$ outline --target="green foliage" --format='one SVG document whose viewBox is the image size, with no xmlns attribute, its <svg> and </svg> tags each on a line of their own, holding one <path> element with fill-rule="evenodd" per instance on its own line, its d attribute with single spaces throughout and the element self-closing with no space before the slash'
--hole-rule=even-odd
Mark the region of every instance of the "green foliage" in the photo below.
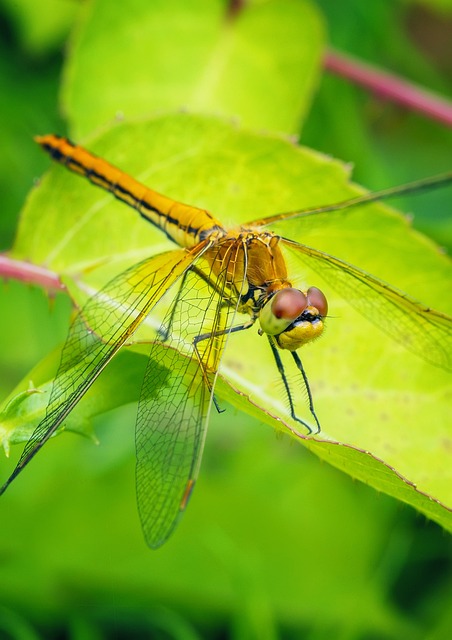
<svg viewBox="0 0 452 640">
<path fill-rule="evenodd" d="M 450 505 L 448 376 L 405 351 L 347 305 L 332 290 L 295 264 L 293 273 L 327 289 L 332 312 L 325 337 L 302 353 L 324 430 L 317 440 L 278 438 L 261 421 L 285 432 L 290 426 L 277 375 L 256 334 L 231 338 L 217 394 L 224 414 L 213 416 L 198 487 L 175 537 L 155 555 L 144 547 L 135 507 L 133 425 L 136 399 L 145 362 L 145 344 L 125 350 L 101 377 L 65 426 L 89 436 L 55 438 L 1 500 L 0 632 L 18 638 L 37 637 L 28 620 L 47 637 L 62 629 L 73 638 L 151 636 L 186 638 L 223 634 L 238 637 L 450 638 L 450 537 L 399 503 L 408 503 L 449 529 L 451 513 L 436 500 Z M 303 142 L 356 163 L 355 176 L 374 189 L 449 168 L 450 137 L 443 127 L 383 104 L 331 77 L 323 78 L 319 94 L 314 96 L 323 45 L 323 22 L 312 4 L 293 1 L 250 2 L 236 18 L 223 23 L 223 2 L 134 2 L 132 10 L 99 0 L 83 4 L 65 64 L 63 98 L 72 136 L 153 187 L 182 200 L 209 208 L 227 224 L 258 218 L 278 211 L 336 200 L 356 191 L 343 165 L 306 149 L 299 149 L 271 131 L 290 133 L 303 129 Z M 61 273 L 77 303 L 113 275 L 150 252 L 172 248 L 160 233 L 107 195 L 55 166 L 28 198 L 21 220 L 13 254 Z M 382 205 L 360 209 L 312 228 L 292 227 L 288 235 L 361 266 L 437 308 L 450 312 L 450 261 L 397 214 Z M 65 338 L 70 304 L 59 295 L 50 314 L 42 294 L 12 282 L 1 294 L 2 355 L 0 384 L 5 396 L 22 376 L 24 381 L 9 395 L 6 436 L 21 440 L 31 431 L 30 412 L 45 410 L 46 394 L 29 392 L 49 384 L 58 359 L 55 351 L 25 376 L 26 371 Z M 3 57 L 2 85 L 10 99 L 2 108 L 4 209 L 15 212 L 31 181 L 46 164 L 30 137 L 58 128 L 53 101 L 57 64 L 50 56 L 36 74 L 20 61 Z M 329 21 L 331 42 L 442 91 L 446 83 L 439 66 L 429 61 L 400 25 L 405 3 L 381 2 L 361 12 L 362 3 L 347 0 Z M 450 239 L 450 190 L 408 201 L 410 210 L 419 207 L 423 227 L 443 245 Z M 48 56 L 56 40 L 48 34 L 39 46 Z M 55 4 L 40 2 L 41 26 Z M 191 115 L 154 115 L 187 106 Z M 123 125 L 109 126 L 119 111 L 126 115 Z M 328 17 L 339 4 L 323 1 Z M 15 460 L 1 463 L 3 479 Z M 380 490 L 380 494 L 349 478 L 357 478 Z M 101 446 L 92 446 L 93 425 Z M 240 127 L 223 121 L 239 117 Z M 13 234 L 5 228 L 3 247 Z M 255 358 L 240 357 L 252 347 Z"/>
<path fill-rule="evenodd" d="M 58 0 L 47 0 L 43 3 L 36 3 L 32 0 L 2 0 L 2 8 L 8 15 L 24 50 L 31 55 L 35 55 L 37 58 L 45 56 L 50 52 L 60 47 L 63 41 L 67 36 L 76 16 L 77 6 L 75 2 L 62 2 Z"/>
<path fill-rule="evenodd" d="M 311 273 L 293 256 L 293 277 L 302 286 L 321 284 L 328 296 L 331 316 L 325 338 L 302 352 L 324 429 L 315 442 L 301 438 L 312 451 L 358 479 L 413 505 L 451 530 L 451 515 L 440 503 L 450 504 L 452 484 L 443 443 L 449 432 L 449 374 L 426 364 L 395 343 L 338 298 L 334 285 L 318 282 L 323 273 Z M 346 183 L 346 171 L 336 162 L 277 138 L 247 133 L 215 119 L 186 115 L 164 116 L 141 124 L 121 124 L 90 145 L 94 151 L 162 192 L 213 211 L 230 226 L 272 213 L 339 201 L 358 192 Z M 161 233 L 150 226 L 106 193 L 82 182 L 56 166 L 27 201 L 13 255 L 46 265 L 60 274 L 79 303 L 128 265 L 149 254 L 169 248 Z M 446 302 L 452 267 L 433 245 L 411 230 L 403 218 L 379 204 L 278 225 L 281 234 L 324 250 L 358 265 L 432 306 L 440 299 Z M 278 376 L 264 340 L 246 333 L 231 336 L 222 370 L 225 380 L 242 395 L 227 394 L 230 401 L 246 411 L 254 402 L 263 412 L 260 417 L 282 428 L 281 419 L 293 428 L 276 381 Z M 307 419 L 304 395 L 295 392 L 298 412 Z M 8 401 L 8 419 L 13 408 L 22 416 L 24 402 Z M 119 397 L 114 383 L 109 393 L 113 402 Z M 429 429 L 429 451 L 424 450 L 426 425 Z M 136 400 L 136 389 L 130 389 L 130 401 Z M 412 256 L 416 256 L 417 270 L 413 275 Z M 101 410 L 93 405 L 94 415 Z M 23 440 L 23 425 L 18 437 Z"/>
<path fill-rule="evenodd" d="M 384 100 L 329 73 L 324 73 L 302 134 L 303 143 L 353 163 L 355 179 L 373 189 L 389 184 L 399 184 L 450 169 L 450 149 L 452 145 L 452 130 L 413 112 L 406 111 L 396 104 Z M 329 28 L 329 43 L 337 49 L 384 70 L 444 96 L 452 96 L 449 21 L 441 14 L 422 12 L 417 3 L 408 13 L 405 1 L 382 0 L 364 5 L 360 0 L 347 0 L 346 8 L 335 0 L 320 0 L 318 4 L 327 16 Z M 422 198 L 398 200 L 397 205 L 413 213 L 416 227 L 450 250 L 452 246 L 452 219 L 450 215 L 450 199 L 447 192 L 438 191 L 429 195 L 428 201 Z M 390 41 L 391 47 L 381 45 Z"/>
<path fill-rule="evenodd" d="M 119 114 L 127 119 L 170 109 L 185 109 L 236 117 L 249 126 L 297 133 L 300 120 L 307 111 L 320 69 L 323 40 L 322 22 L 318 13 L 310 3 L 297 0 L 282 0 L 267 2 L 253 1 L 246 4 L 243 11 L 227 17 L 225 0 L 192 0 L 181 2 L 134 0 L 128 3 L 127 19 L 122 4 L 100 0 L 86 7 L 83 26 L 74 37 L 72 58 L 66 68 L 63 100 L 73 133 L 78 139 L 111 121 Z"/>
<path fill-rule="evenodd" d="M 31 64 L 26 53 L 17 50 L 11 51 L 11 45 L 4 36 L 0 41 L 0 90 L 3 96 L 8 96 L 2 103 L 0 126 L 1 147 L 0 162 L 0 192 L 2 196 L 2 210 L 0 218 L 0 250 L 4 251 L 10 247 L 13 239 L 18 212 L 34 179 L 45 170 L 46 162 L 39 150 L 33 142 L 32 138 L 42 127 L 51 130 L 61 128 L 61 120 L 58 116 L 55 104 L 58 85 L 58 63 L 53 59 L 35 61 Z M 18 84 L 18 76 L 22 80 Z"/>
</svg>

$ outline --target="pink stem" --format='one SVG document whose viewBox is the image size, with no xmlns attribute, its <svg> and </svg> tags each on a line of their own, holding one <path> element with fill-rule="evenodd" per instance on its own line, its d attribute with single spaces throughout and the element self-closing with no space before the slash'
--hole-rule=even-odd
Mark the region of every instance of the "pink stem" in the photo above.
<svg viewBox="0 0 452 640">
<path fill-rule="evenodd" d="M 326 54 L 324 65 L 327 70 L 349 79 L 354 82 L 371 90 L 377 95 L 391 100 L 411 109 L 415 110 L 448 126 L 452 126 L 452 102 L 445 99 L 440 96 L 408 82 L 395 75 L 381 71 L 371 65 L 357 61 L 334 50 L 329 50 Z"/>
<path fill-rule="evenodd" d="M 4 254 L 0 254 L 0 277 L 6 279 L 13 278 L 31 284 L 36 284 L 50 291 L 60 291 L 65 289 L 65 287 L 56 274 L 44 268 L 28 262 L 13 259 Z"/>
</svg>

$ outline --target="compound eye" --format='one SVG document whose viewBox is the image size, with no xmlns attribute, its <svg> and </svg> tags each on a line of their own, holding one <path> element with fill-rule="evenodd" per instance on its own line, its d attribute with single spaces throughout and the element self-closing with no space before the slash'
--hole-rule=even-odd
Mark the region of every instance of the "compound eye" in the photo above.
<svg viewBox="0 0 452 640">
<path fill-rule="evenodd" d="M 319 289 L 315 287 L 310 287 L 307 292 L 307 297 L 308 305 L 313 307 L 317 309 L 321 317 L 327 316 L 328 310 L 328 304 L 325 296 L 323 292 Z"/>
<path fill-rule="evenodd" d="M 273 298 L 271 307 L 273 315 L 278 319 L 285 319 L 293 321 L 306 309 L 309 303 L 305 294 L 298 290 L 293 288 L 287 288 L 277 292 Z"/>
<path fill-rule="evenodd" d="M 278 335 L 285 331 L 303 312 L 308 307 L 308 300 L 305 294 L 298 290 L 293 288 L 288 288 L 277 291 L 262 308 L 259 315 L 259 320 L 262 331 L 269 335 Z"/>
</svg>

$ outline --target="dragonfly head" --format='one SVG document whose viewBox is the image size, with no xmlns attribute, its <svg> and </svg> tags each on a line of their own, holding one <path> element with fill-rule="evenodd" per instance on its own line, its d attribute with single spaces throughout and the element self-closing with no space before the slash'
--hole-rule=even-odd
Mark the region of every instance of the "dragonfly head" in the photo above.
<svg viewBox="0 0 452 640">
<path fill-rule="evenodd" d="M 320 336 L 324 327 L 324 318 L 329 310 L 326 298 L 322 291 L 315 287 L 310 287 L 305 294 L 300 290 L 289 287 L 279 290 L 265 303 L 260 312 L 259 319 L 262 333 L 274 336 L 277 343 L 280 348 L 294 351 Z"/>
</svg>

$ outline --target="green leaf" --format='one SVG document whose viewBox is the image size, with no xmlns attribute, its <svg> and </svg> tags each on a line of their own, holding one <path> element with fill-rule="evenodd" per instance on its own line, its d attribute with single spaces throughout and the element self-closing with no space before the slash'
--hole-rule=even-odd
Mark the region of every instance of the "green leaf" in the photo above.
<svg viewBox="0 0 452 640">
<path fill-rule="evenodd" d="M 317 438 L 305 438 L 289 416 L 281 382 L 264 338 L 257 336 L 256 329 L 231 335 L 223 361 L 217 395 L 269 423 L 289 433 L 334 466 L 384 492 L 410 504 L 452 530 L 451 512 L 443 506 L 452 504 L 451 468 L 448 462 L 450 374 L 428 364 L 389 338 L 337 295 L 333 287 L 320 281 L 321 273 L 301 273 L 298 263 L 292 275 L 295 280 L 323 287 L 331 304 L 327 330 L 322 340 L 301 350 L 323 430 Z M 335 202 L 362 191 L 348 182 L 347 170 L 338 162 L 274 136 L 249 133 L 217 119 L 181 114 L 134 124 L 120 124 L 89 144 L 89 148 L 162 193 L 214 212 L 228 227 L 282 211 Z M 126 266 L 147 255 L 174 247 L 163 235 L 109 195 L 56 166 L 31 193 L 22 217 L 14 254 L 58 271 L 65 279 L 73 298 L 79 303 Z M 452 270 L 450 262 L 430 241 L 411 229 L 406 219 L 380 203 L 317 217 L 306 218 L 312 225 L 295 221 L 285 229 L 285 235 L 334 254 L 373 273 L 429 305 L 450 313 L 452 304 L 449 293 Z M 295 372 L 289 371 L 289 379 L 298 391 L 295 398 L 299 414 L 309 420 L 303 388 Z M 137 398 L 127 389 L 124 395 Z"/>
<path fill-rule="evenodd" d="M 30 53 L 38 56 L 42 56 L 61 46 L 68 33 L 78 9 L 76 2 L 63 2 L 59 0 L 41 0 L 38 4 L 32 0 L 2 0 L 4 10 L 9 14 L 17 29 L 24 48 Z"/>
<path fill-rule="evenodd" d="M 0 136 L 1 140 L 0 171 L 0 191 L 2 195 L 2 204 L 0 220 L 0 250 L 6 250 L 11 246 L 18 213 L 33 179 L 43 171 L 45 166 L 42 155 L 33 143 L 32 138 L 33 133 L 42 130 L 61 130 L 62 126 L 55 104 L 58 87 L 59 70 L 55 63 L 32 64 L 24 61 L 23 52 L 13 45 L 4 34 L 8 29 L 3 29 L 3 36 L 0 40 L 0 94 L 6 98 L 0 102 Z"/>
<path fill-rule="evenodd" d="M 425 114 L 416 112 L 356 85 L 347 77 L 326 72 L 322 77 L 312 108 L 303 128 L 302 142 L 334 156 L 354 161 L 356 178 L 375 190 L 389 183 L 401 183 L 425 176 L 450 170 L 450 150 L 452 143 L 452 129 Z M 328 25 L 329 41 L 334 48 L 359 61 L 373 65 L 382 72 L 388 72 L 446 100 L 452 94 L 449 47 L 441 45 L 449 40 L 448 23 L 441 14 L 435 15 L 435 3 L 428 0 L 423 4 L 431 6 L 425 10 L 416 2 L 384 2 L 370 3 L 363 12 L 361 0 L 347 0 L 347 6 L 332 0 L 321 0 L 319 4 L 324 12 Z M 438 190 L 427 199 L 401 200 L 398 206 L 405 207 L 413 214 L 416 228 L 431 237 L 442 246 L 452 249 L 452 220 L 448 206 L 450 201 L 444 191 Z M 381 41 L 391 42 L 391 47 L 381 47 Z"/>
<path fill-rule="evenodd" d="M 134 349 L 124 349 L 112 362 L 107 375 L 101 375 L 95 386 L 88 391 L 84 398 L 69 415 L 58 432 L 71 431 L 88 437 L 97 441 L 92 430 L 92 420 L 95 416 L 132 402 L 137 402 L 139 397 L 140 384 L 136 382 L 142 379 L 147 361 L 146 348 L 134 347 Z M 52 352 L 38 364 L 4 401 L 0 410 L 0 443 L 9 455 L 10 445 L 27 442 L 37 425 L 45 416 L 53 381 L 60 359 L 60 350 Z"/>
<path fill-rule="evenodd" d="M 245 124 L 265 129 L 296 133 L 308 109 L 321 67 L 323 40 L 322 22 L 314 6 L 308 2 L 297 0 L 278 0 L 246 2 L 236 14 L 228 12 L 225 0 L 155 0 L 151 3 L 146 0 L 131 0 L 125 12 L 122 4 L 100 0 L 87 5 L 83 22 L 75 37 L 66 70 L 63 96 L 64 108 L 70 119 L 72 132 L 77 138 L 83 137 L 93 130 L 110 122 L 120 114 L 128 119 L 171 109 L 188 109 L 207 114 L 215 113 L 238 118 Z"/>
</svg>

